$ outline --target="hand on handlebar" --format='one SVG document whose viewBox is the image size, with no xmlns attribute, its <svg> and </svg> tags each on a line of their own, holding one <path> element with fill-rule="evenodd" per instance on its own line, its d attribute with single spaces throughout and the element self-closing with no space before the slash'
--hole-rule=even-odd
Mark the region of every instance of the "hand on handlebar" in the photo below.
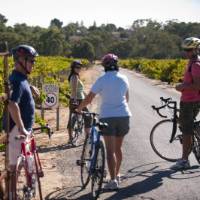
<svg viewBox="0 0 200 200">
<path fill-rule="evenodd" d="M 184 90 L 184 86 L 181 82 L 181 84 L 177 84 L 175 87 L 176 90 L 181 92 L 182 91 Z"/>
<path fill-rule="evenodd" d="M 78 113 L 81 113 L 82 111 L 82 110 L 78 108 L 77 107 L 74 111 Z"/>
<path fill-rule="evenodd" d="M 25 128 L 21 128 L 21 130 L 19 127 L 19 135 L 24 135 L 25 136 L 30 135 L 30 131 L 29 133 Z"/>
</svg>

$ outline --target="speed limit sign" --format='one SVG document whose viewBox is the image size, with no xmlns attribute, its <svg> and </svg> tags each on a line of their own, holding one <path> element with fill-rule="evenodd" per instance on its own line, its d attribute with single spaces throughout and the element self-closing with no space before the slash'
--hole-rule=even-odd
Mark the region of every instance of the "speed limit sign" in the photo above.
<svg viewBox="0 0 200 200">
<path fill-rule="evenodd" d="M 46 94 L 46 98 L 43 104 L 43 107 L 46 108 L 57 108 L 59 104 L 59 89 L 57 85 L 51 84 L 46 84 L 44 85 L 43 86 L 43 92 Z"/>
</svg>

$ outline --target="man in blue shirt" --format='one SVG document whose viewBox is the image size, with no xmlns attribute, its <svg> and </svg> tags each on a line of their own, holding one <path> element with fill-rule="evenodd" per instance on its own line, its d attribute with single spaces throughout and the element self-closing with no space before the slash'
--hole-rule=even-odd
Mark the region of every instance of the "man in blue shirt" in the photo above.
<svg viewBox="0 0 200 200">
<path fill-rule="evenodd" d="M 14 61 L 14 69 L 9 78 L 11 88 L 11 92 L 9 101 L 8 108 L 10 114 L 9 135 L 9 165 L 11 170 L 14 170 L 16 165 L 17 159 L 20 153 L 21 149 L 21 141 L 15 139 L 16 136 L 20 134 L 25 135 L 29 134 L 32 128 L 34 121 L 34 113 L 35 105 L 33 97 L 31 91 L 31 87 L 27 79 L 28 75 L 31 73 L 35 62 L 35 57 L 39 55 L 36 50 L 32 47 L 27 45 L 20 45 L 13 49 L 12 48 L 12 53 Z M 38 91 L 34 86 L 33 89 L 38 95 Z"/>
</svg>

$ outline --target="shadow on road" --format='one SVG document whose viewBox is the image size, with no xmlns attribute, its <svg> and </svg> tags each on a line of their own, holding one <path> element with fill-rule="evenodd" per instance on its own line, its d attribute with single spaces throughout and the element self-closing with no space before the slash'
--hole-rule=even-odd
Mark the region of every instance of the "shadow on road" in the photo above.
<svg viewBox="0 0 200 200">
<path fill-rule="evenodd" d="M 167 162 L 153 162 L 155 163 L 150 163 L 138 166 L 128 170 L 126 174 L 122 178 L 122 185 L 126 185 L 134 181 L 134 178 L 143 177 L 144 179 L 133 183 L 127 186 L 123 187 L 117 192 L 110 194 L 112 195 L 103 199 L 106 200 L 116 200 L 125 199 L 133 197 L 140 196 L 140 199 L 144 199 L 153 200 L 153 198 L 149 197 L 143 197 L 142 194 L 146 193 L 155 189 L 163 185 L 164 181 L 163 180 L 164 178 L 175 179 L 181 179 L 188 179 L 198 177 L 200 176 L 199 166 L 194 166 L 187 170 L 183 171 L 174 171 L 167 168 L 160 168 Z M 74 187 L 70 187 L 53 191 L 45 197 L 45 200 L 88 200 L 92 199 L 90 192 L 86 194 L 86 191 L 82 190 L 80 186 L 76 186 Z M 106 194 L 107 192 L 103 190 L 102 193 Z"/>
<path fill-rule="evenodd" d="M 87 200 L 92 199 L 91 194 L 89 193 L 85 194 L 81 194 L 83 191 L 81 187 L 80 186 L 76 186 L 74 187 L 70 187 L 56 190 L 52 192 L 45 197 L 45 200 Z M 79 195 L 78 196 L 78 197 L 75 196 Z"/>
<path fill-rule="evenodd" d="M 186 174 L 198 174 L 194 176 L 196 177 L 200 176 L 200 171 L 192 171 L 192 170 L 200 168 L 198 166 L 194 166 L 190 168 L 190 169 L 183 172 L 174 171 L 167 168 L 163 169 L 157 169 L 161 166 L 158 165 L 164 162 L 157 162 L 155 163 L 150 163 L 143 165 L 138 166 L 128 170 L 127 174 L 124 176 L 122 180 L 126 180 L 138 177 L 144 177 L 144 180 L 137 182 L 122 188 L 116 193 L 115 193 L 111 196 L 105 199 L 107 200 L 126 199 L 131 197 L 140 195 L 150 191 L 154 190 L 159 187 L 163 184 L 163 179 L 166 178 L 171 178 L 175 179 L 177 173 Z M 143 198 L 141 195 L 141 199 L 150 199 L 153 200 L 151 197 L 147 198 L 145 197 Z M 190 177 L 185 177 L 185 179 L 194 178 L 189 176 Z"/>
<path fill-rule="evenodd" d="M 41 153 L 45 153 L 55 151 L 60 151 L 69 149 L 81 147 L 82 145 L 82 144 L 74 146 L 73 146 L 69 144 L 64 144 L 60 145 L 54 146 L 49 146 L 47 147 L 41 146 L 38 148 L 38 152 Z"/>
</svg>

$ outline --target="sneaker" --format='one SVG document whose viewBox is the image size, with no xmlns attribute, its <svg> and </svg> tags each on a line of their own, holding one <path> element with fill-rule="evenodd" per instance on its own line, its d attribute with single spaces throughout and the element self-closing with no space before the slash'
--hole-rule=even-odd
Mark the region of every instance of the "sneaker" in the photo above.
<svg viewBox="0 0 200 200">
<path fill-rule="evenodd" d="M 117 175 L 116 179 L 118 183 L 118 186 L 121 182 L 121 176 L 119 175 Z"/>
<path fill-rule="evenodd" d="M 110 180 L 104 187 L 104 189 L 109 190 L 117 190 L 119 188 L 118 183 L 116 179 L 112 180 Z"/>
<path fill-rule="evenodd" d="M 185 160 L 181 159 L 179 160 L 175 163 L 175 164 L 170 167 L 170 169 L 175 170 L 184 170 L 190 168 L 190 165 L 189 160 Z"/>
</svg>

